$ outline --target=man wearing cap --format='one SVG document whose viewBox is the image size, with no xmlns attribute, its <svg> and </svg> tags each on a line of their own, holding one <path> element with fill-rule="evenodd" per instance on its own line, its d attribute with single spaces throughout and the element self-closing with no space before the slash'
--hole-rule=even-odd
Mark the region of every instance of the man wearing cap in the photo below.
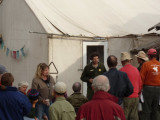
<svg viewBox="0 0 160 120">
<path fill-rule="evenodd" d="M 54 87 L 54 95 L 56 99 L 56 100 L 49 108 L 49 114 L 50 120 L 75 120 L 76 114 L 72 105 L 67 101 L 66 100 L 64 97 L 65 92 L 66 94 L 66 88 L 67 90 L 66 84 L 62 82 L 57 82 Z"/>
<path fill-rule="evenodd" d="M 142 85 L 141 77 L 139 72 L 137 68 L 131 65 L 131 61 L 132 59 L 129 53 L 127 52 L 122 52 L 121 55 L 121 62 L 123 66 L 123 67 L 119 70 L 125 72 L 128 76 L 134 88 L 133 92 L 130 96 L 126 97 L 123 99 L 124 111 L 126 119 L 127 120 L 136 120 L 140 119 L 138 117 L 138 107 L 139 99 L 139 95 L 141 91 Z"/>
<path fill-rule="evenodd" d="M 149 60 L 147 56 L 144 51 L 139 51 L 137 55 L 135 55 L 137 58 L 138 64 L 139 62 L 139 67 L 137 69 L 140 71 L 143 64 L 145 62 Z"/>
<path fill-rule="evenodd" d="M 147 53 L 148 57 L 149 57 L 149 61 L 143 64 L 140 72 L 143 84 L 143 90 L 142 92 L 144 100 L 144 103 L 142 103 L 142 113 L 143 120 L 160 120 L 160 62 L 156 60 L 157 56 L 157 51 L 154 49 L 149 49 Z"/>
</svg>

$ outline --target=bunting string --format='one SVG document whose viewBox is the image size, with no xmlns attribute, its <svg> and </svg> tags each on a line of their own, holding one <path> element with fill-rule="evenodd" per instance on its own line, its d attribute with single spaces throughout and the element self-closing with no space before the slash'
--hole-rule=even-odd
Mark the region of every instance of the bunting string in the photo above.
<svg viewBox="0 0 160 120">
<path fill-rule="evenodd" d="M 25 44 L 21 49 L 17 50 L 12 50 L 5 45 L 3 39 L 2 40 L 2 35 L 0 35 L 0 49 L 4 51 L 6 53 L 6 57 L 7 56 L 11 55 L 14 59 L 19 59 L 21 55 L 22 56 L 25 57 L 26 55 L 25 50 L 24 52 Z"/>
</svg>

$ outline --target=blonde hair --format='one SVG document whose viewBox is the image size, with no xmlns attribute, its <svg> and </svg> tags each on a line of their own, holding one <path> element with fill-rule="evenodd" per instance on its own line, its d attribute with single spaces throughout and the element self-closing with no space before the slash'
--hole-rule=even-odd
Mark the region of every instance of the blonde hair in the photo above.
<svg viewBox="0 0 160 120">
<path fill-rule="evenodd" d="M 35 78 L 42 78 L 42 73 L 47 67 L 49 70 L 49 66 L 45 63 L 40 63 L 37 67 L 36 73 L 35 74 Z"/>
</svg>

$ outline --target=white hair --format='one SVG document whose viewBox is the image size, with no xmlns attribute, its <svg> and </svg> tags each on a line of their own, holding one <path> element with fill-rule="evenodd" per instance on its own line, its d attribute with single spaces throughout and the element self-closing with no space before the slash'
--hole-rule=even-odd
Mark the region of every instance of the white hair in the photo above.
<svg viewBox="0 0 160 120">
<path fill-rule="evenodd" d="M 22 81 L 18 83 L 18 88 L 22 87 L 23 86 L 27 86 L 28 88 L 29 84 L 29 83 L 25 81 Z"/>
<path fill-rule="evenodd" d="M 107 77 L 103 75 L 100 75 L 96 77 L 93 79 L 92 87 L 93 85 L 94 91 L 94 92 L 102 90 L 102 91 L 109 92 L 107 91 L 111 88 L 110 87 L 109 81 Z"/>
</svg>

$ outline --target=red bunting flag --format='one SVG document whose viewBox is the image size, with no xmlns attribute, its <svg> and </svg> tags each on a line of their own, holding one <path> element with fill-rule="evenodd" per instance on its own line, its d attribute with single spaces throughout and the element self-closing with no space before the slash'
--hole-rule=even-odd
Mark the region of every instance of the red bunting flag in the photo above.
<svg viewBox="0 0 160 120">
<path fill-rule="evenodd" d="M 16 51 L 13 51 L 13 56 L 16 60 Z"/>
</svg>

